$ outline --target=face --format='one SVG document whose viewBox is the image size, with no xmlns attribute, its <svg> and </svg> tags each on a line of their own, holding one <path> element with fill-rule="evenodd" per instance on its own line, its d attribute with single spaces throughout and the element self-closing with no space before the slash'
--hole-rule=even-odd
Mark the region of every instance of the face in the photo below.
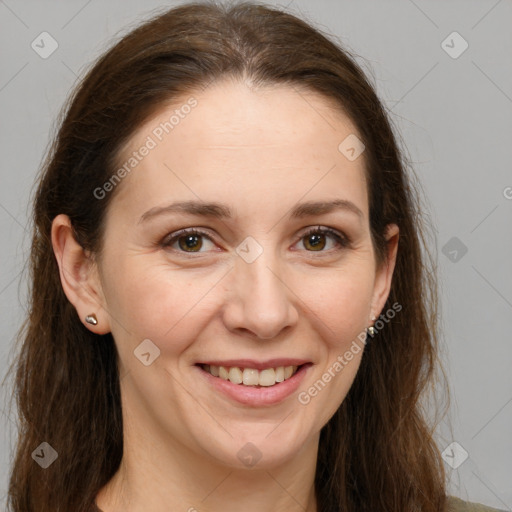
<svg viewBox="0 0 512 512">
<path fill-rule="evenodd" d="M 363 156 L 351 161 L 337 148 L 347 136 L 358 133 L 349 119 L 321 96 L 281 85 L 252 91 L 244 84 L 225 81 L 164 108 L 137 130 L 120 156 L 120 167 L 136 154 L 137 162 L 118 185 L 106 219 L 104 251 L 98 265 L 101 298 L 119 354 L 123 406 L 135 427 L 223 464 L 241 467 L 240 450 L 250 441 L 263 456 L 260 467 L 287 461 L 312 441 L 342 403 L 356 375 L 364 348 L 360 335 L 380 313 L 389 292 L 394 253 L 389 264 L 377 267 L 369 229 L 369 209 Z M 300 367 L 293 377 L 273 386 L 247 387 L 208 374 L 198 363 L 227 362 L 228 371 L 238 359 L 243 369 L 261 365 Z M 247 371 L 247 378 L 263 378 L 272 377 L 272 372 Z M 230 374 L 234 381 L 239 373 L 234 369 Z M 290 360 L 273 364 L 272 359 Z M 175 205 L 188 201 L 188 207 Z"/>
</svg>

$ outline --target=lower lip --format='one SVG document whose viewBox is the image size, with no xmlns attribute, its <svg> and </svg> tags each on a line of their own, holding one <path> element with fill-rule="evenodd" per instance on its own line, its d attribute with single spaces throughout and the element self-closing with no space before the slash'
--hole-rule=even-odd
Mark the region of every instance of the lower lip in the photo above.
<svg viewBox="0 0 512 512">
<path fill-rule="evenodd" d="M 282 401 L 296 391 L 312 364 L 308 363 L 301 366 L 297 372 L 291 377 L 284 381 L 268 387 L 252 387 L 241 384 L 235 384 L 219 377 L 215 377 L 198 365 L 196 366 L 204 379 L 216 389 L 227 396 L 236 401 L 243 404 L 253 406 L 265 406 L 277 404 Z"/>
</svg>

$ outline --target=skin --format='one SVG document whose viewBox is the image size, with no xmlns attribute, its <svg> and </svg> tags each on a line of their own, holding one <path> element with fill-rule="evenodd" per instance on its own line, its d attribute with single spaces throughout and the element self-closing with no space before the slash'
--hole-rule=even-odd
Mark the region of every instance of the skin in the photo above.
<svg viewBox="0 0 512 512">
<path fill-rule="evenodd" d="M 112 332 L 119 354 L 124 428 L 124 454 L 120 469 L 97 496 L 97 504 L 104 512 L 169 511 L 317 511 L 314 480 L 320 431 L 344 400 L 359 367 L 363 349 L 306 405 L 298 403 L 297 394 L 311 387 L 381 312 L 389 293 L 398 242 L 398 227 L 388 226 L 388 260 L 378 268 L 370 236 L 369 211 L 363 156 L 351 162 L 337 149 L 342 140 L 357 132 L 349 118 L 322 96 L 281 85 L 256 90 L 241 82 L 223 81 L 193 95 L 199 104 L 177 124 L 118 186 L 106 218 L 105 245 L 101 260 L 87 253 L 73 240 L 68 217 L 60 215 L 53 221 L 52 242 L 60 270 L 63 289 L 87 328 L 98 334 Z M 275 357 L 301 357 L 314 363 L 296 393 L 274 406 L 254 407 L 236 403 L 197 378 L 196 362 L 210 358 L 225 359 L 237 357 L 264 360 Z M 206 218 L 170 212 L 139 223 L 145 211 L 177 201 L 198 200 L 222 202 L 236 212 L 232 219 Z M 287 215 L 298 202 L 347 199 L 361 209 L 362 217 L 344 209 L 293 220 Z M 171 107 L 167 105 L 135 132 L 119 161 L 124 162 L 173 111 L 185 102 L 189 96 Z M 194 240 L 196 253 L 186 252 L 175 239 L 172 248 L 158 245 L 167 235 L 188 227 L 200 228 L 211 236 Z M 350 246 L 342 247 L 333 237 L 320 234 L 320 248 L 315 249 L 306 229 L 318 226 L 329 227 L 351 238 Z M 143 339 L 150 339 L 160 350 L 160 356 L 146 367 L 133 354 Z M 247 263 L 235 250 L 250 235 L 264 251 L 253 263 Z M 236 455 L 247 442 L 252 442 L 263 456 L 254 467 L 246 467 Z M 86 315 L 96 313 L 97 326 L 85 323 Z"/>
</svg>

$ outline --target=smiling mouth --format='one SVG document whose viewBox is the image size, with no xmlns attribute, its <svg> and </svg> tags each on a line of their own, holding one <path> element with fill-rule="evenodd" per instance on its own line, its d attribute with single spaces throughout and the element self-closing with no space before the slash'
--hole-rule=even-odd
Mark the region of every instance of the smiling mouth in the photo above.
<svg viewBox="0 0 512 512">
<path fill-rule="evenodd" d="M 214 377 L 229 381 L 234 384 L 244 386 L 260 388 L 261 387 L 271 387 L 292 378 L 302 367 L 313 364 L 311 363 L 306 363 L 299 366 L 283 366 L 261 370 L 250 368 L 230 367 L 209 365 L 205 364 L 197 364 L 200 368 Z"/>
</svg>

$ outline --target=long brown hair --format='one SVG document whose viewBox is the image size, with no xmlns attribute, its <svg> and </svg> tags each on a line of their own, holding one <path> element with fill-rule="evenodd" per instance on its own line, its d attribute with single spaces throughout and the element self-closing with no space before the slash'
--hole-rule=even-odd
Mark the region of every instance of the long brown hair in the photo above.
<svg viewBox="0 0 512 512">
<path fill-rule="evenodd" d="M 62 288 L 51 242 L 51 221 L 62 212 L 70 217 L 77 241 L 90 252 L 99 254 L 103 245 L 104 218 L 115 191 L 96 201 L 93 191 L 108 181 L 116 169 L 116 156 L 137 128 L 168 101 L 228 76 L 257 85 L 282 84 L 322 94 L 344 110 L 355 124 L 365 147 L 364 157 L 367 176 L 371 233 L 379 265 L 386 256 L 385 227 L 396 222 L 401 233 L 390 294 L 383 311 L 399 303 L 401 312 L 390 319 L 366 348 L 354 383 L 339 409 L 321 431 L 315 483 L 319 512 L 406 511 L 440 512 L 445 506 L 445 472 L 433 435 L 438 419 L 431 425 L 420 399 L 435 386 L 439 367 L 437 321 L 438 308 L 434 258 L 428 253 L 427 226 L 421 216 L 421 198 L 389 118 L 372 85 L 351 54 L 336 41 L 290 13 L 250 1 L 229 6 L 197 1 L 159 13 L 121 39 L 95 63 L 70 97 L 59 120 L 59 128 L 39 176 L 34 200 L 32 244 L 30 262 L 30 311 L 19 333 L 20 348 L 15 363 L 15 395 L 19 413 L 19 435 L 9 486 L 9 507 L 13 512 L 88 511 L 97 493 L 117 471 L 123 454 L 123 432 L 116 348 L 111 334 L 95 335 L 83 326 Z M 42 442 L 48 442 L 59 455 L 51 466 L 43 470 L 30 456 Z"/>
</svg>

